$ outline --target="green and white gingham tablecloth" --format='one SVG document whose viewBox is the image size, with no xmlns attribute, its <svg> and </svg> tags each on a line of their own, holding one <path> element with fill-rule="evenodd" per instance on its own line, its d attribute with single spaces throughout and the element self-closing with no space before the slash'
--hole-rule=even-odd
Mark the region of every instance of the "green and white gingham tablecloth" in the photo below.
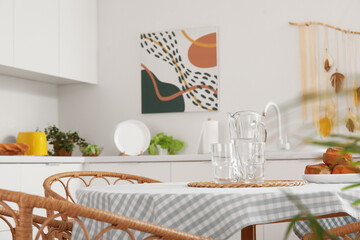
<svg viewBox="0 0 360 240">
<path fill-rule="evenodd" d="M 321 220 L 326 229 L 352 222 L 360 217 L 359 207 L 355 207 L 350 204 L 360 198 L 360 187 L 344 191 L 340 190 L 349 184 L 310 184 L 302 186 L 292 187 L 248 188 L 189 188 L 186 183 L 153 183 L 146 184 L 103 186 L 84 188 L 77 190 L 77 198 L 79 204 L 96 208 L 180 230 L 191 233 L 217 239 L 227 239 L 243 228 L 250 225 L 275 222 L 292 218 L 300 212 L 297 208 L 285 195 L 283 191 L 287 191 L 299 197 L 304 205 L 315 215 L 322 215 L 340 212 L 345 212 L 352 217 Z M 107 225 L 106 224 L 87 219 L 83 219 L 92 238 Z M 105 235 L 103 239 L 127 239 L 120 230 L 112 230 Z M 299 222 L 294 230 L 297 235 L 301 236 L 309 231 L 306 222 Z M 75 222 L 72 239 L 84 239 L 81 228 Z M 141 233 L 137 233 L 136 239 L 142 239 Z"/>
</svg>

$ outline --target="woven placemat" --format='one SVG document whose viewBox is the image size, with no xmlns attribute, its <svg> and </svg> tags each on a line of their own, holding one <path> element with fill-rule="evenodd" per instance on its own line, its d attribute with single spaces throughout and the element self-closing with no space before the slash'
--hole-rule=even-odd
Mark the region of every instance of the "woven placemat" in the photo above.
<svg viewBox="0 0 360 240">
<path fill-rule="evenodd" d="M 280 187 L 299 186 L 307 184 L 308 184 L 308 182 L 304 180 L 265 180 L 264 182 L 260 183 L 248 183 L 242 182 L 222 183 L 216 183 L 212 181 L 204 182 L 194 182 L 188 183 L 189 188 L 190 187 L 209 188 L 239 188 L 260 187 Z"/>
</svg>

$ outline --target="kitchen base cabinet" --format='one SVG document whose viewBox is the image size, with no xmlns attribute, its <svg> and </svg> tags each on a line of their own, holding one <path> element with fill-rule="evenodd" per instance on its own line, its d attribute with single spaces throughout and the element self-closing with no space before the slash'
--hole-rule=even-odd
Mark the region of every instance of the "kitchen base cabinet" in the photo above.
<svg viewBox="0 0 360 240">
<path fill-rule="evenodd" d="M 270 180 L 297 180 L 302 179 L 302 175 L 304 174 L 305 166 L 308 165 L 321 163 L 319 161 L 311 160 L 292 160 L 288 161 L 280 160 L 272 160 L 270 161 L 266 161 L 265 164 L 265 179 Z"/>
<path fill-rule="evenodd" d="M 18 170 L 21 169 L 21 164 L 1 164 L 0 167 L 0 188 L 10 190 L 16 191 L 20 191 L 21 189 L 21 171 Z"/>
<path fill-rule="evenodd" d="M 12 239 L 12 236 L 10 230 L 0 230 L 0 239 L 4 239 L 4 240 L 8 239 Z"/>
<path fill-rule="evenodd" d="M 21 187 L 21 191 L 28 193 L 37 195 L 44 196 L 43 183 L 46 178 L 51 175 L 62 172 L 73 171 L 82 171 L 82 164 L 62 164 L 58 165 L 36 164 L 27 164 L 21 166 L 20 170 L 21 176 L 20 175 Z"/>
<path fill-rule="evenodd" d="M 83 168 L 82 164 L 58 164 L 54 165 L 44 164 L 0 164 L 1 173 L 0 176 L 0 187 L 9 190 L 20 191 L 28 193 L 37 195 L 44 196 L 43 181 L 49 176 L 60 172 L 73 171 L 79 171 Z M 2 221 L 0 221 L 0 239 L 12 239 L 10 231 L 7 225 Z M 33 212 L 41 216 L 46 216 L 46 211 L 42 209 L 34 209 Z M 8 204 L 11 206 L 16 204 Z"/>
<path fill-rule="evenodd" d="M 21 172 L 17 170 L 21 168 L 21 164 L 1 164 L 0 167 L 1 171 L 0 178 L 0 188 L 10 190 L 16 191 L 20 191 L 21 189 Z M 0 222 L 0 239 L 11 239 L 11 237 L 7 237 L 10 232 L 9 228 L 8 227 L 5 222 L 1 221 Z M 11 206 L 16 204 L 9 204 Z"/>
<path fill-rule="evenodd" d="M 28 193 L 37 195 L 44 196 L 43 183 L 46 178 L 51 175 L 62 172 L 73 171 L 78 171 L 82 170 L 82 164 L 61 164 L 57 165 L 39 164 L 24 164 L 26 165 L 21 165 L 20 170 L 21 175 L 20 176 L 21 187 L 21 191 Z M 32 213 L 42 216 L 46 216 L 46 211 L 43 209 L 34 209 Z M 60 195 L 65 196 L 63 189 L 58 186 L 59 188 L 57 189 Z M 55 189 L 57 186 L 55 183 L 54 185 Z"/>
<path fill-rule="evenodd" d="M 284 239 L 285 234 L 287 229 L 289 225 L 289 222 L 285 222 L 287 223 L 283 223 L 269 224 L 263 225 L 264 233 L 264 240 L 283 239 Z M 299 240 L 299 238 L 291 231 L 290 236 L 289 234 L 288 240 Z"/>
<path fill-rule="evenodd" d="M 197 181 L 212 181 L 213 177 L 212 169 L 212 165 L 210 161 L 206 161 L 202 162 L 171 162 L 171 182 L 176 182 Z"/>
<path fill-rule="evenodd" d="M 168 182 L 171 180 L 170 167 L 171 162 L 151 163 L 141 163 L 136 162 L 132 163 L 88 163 L 84 164 L 83 170 L 88 171 L 104 171 L 124 173 L 137 175 L 150 178 L 161 181 Z"/>
</svg>

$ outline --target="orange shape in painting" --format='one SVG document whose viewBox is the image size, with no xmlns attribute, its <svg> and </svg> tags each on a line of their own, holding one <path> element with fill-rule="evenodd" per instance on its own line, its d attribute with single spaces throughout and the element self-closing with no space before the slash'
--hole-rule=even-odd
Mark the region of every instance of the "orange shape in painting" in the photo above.
<svg viewBox="0 0 360 240">
<path fill-rule="evenodd" d="M 214 46 L 200 46 L 200 44 L 197 44 L 193 43 L 190 47 L 188 53 L 188 57 L 190 61 L 193 65 L 198 67 L 201 68 L 208 68 L 217 66 L 217 56 L 216 45 Z M 212 33 L 203 36 L 197 39 L 196 40 L 197 43 L 214 44 L 216 44 L 216 33 Z"/>
</svg>

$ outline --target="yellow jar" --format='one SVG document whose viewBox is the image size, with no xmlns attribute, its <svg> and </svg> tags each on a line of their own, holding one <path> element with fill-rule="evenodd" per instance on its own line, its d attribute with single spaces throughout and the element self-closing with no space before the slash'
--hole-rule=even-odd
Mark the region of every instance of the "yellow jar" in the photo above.
<svg viewBox="0 0 360 240">
<path fill-rule="evenodd" d="M 25 143 L 29 145 L 30 146 L 30 150 L 26 152 L 25 151 L 25 155 L 48 155 L 47 145 L 47 141 L 46 136 L 44 132 L 19 132 L 17 138 L 17 143 Z"/>
</svg>

